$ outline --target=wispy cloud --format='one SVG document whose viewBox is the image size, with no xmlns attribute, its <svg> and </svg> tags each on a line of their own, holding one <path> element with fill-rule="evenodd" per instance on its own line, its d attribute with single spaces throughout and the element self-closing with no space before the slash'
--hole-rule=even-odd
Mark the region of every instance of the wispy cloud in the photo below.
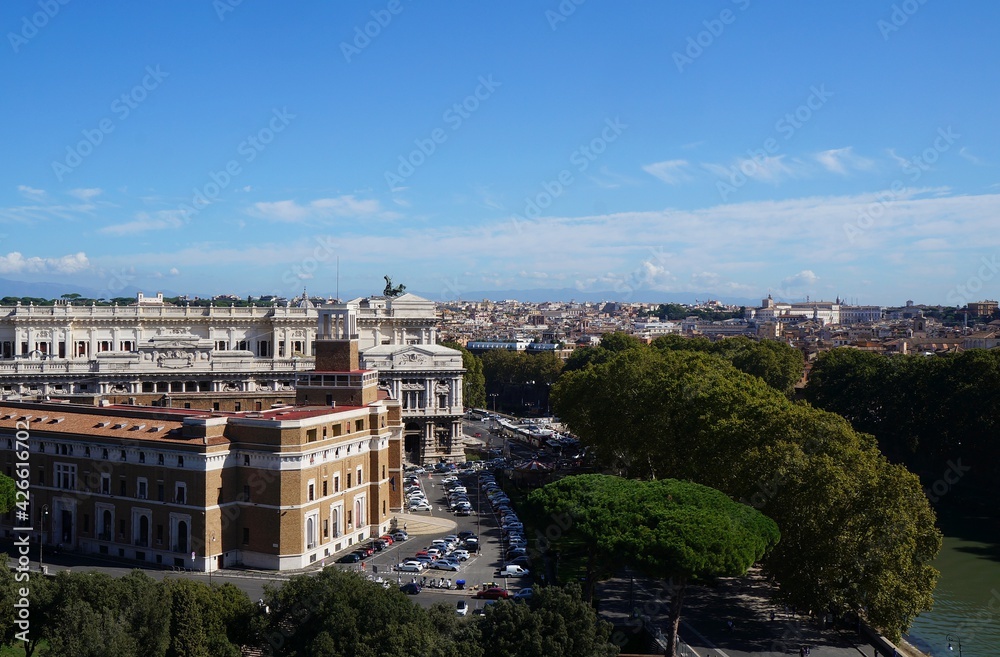
<svg viewBox="0 0 1000 657">
<path fill-rule="evenodd" d="M 24 196 L 32 200 L 38 201 L 44 199 L 47 195 L 45 190 L 35 188 L 25 185 L 19 185 L 17 189 Z"/>
<path fill-rule="evenodd" d="M 138 213 L 133 221 L 106 226 L 100 229 L 100 233 L 119 236 L 158 230 L 173 229 L 179 228 L 185 225 L 185 215 L 183 211 L 177 210 L 165 210 L 152 213 L 142 212 Z"/>
<path fill-rule="evenodd" d="M 273 202 L 259 202 L 253 205 L 250 214 L 257 217 L 273 221 L 292 223 L 327 220 L 337 218 L 378 218 L 389 219 L 398 218 L 398 214 L 383 210 L 379 201 L 372 199 L 359 199 L 352 195 L 343 195 L 338 197 L 317 199 L 303 205 L 293 200 L 285 200 Z"/>
<path fill-rule="evenodd" d="M 811 270 L 803 270 L 782 280 L 782 285 L 787 288 L 801 289 L 813 287 L 819 280 L 819 277 Z"/>
<path fill-rule="evenodd" d="M 57 257 L 24 257 L 22 253 L 14 251 L 0 257 L 0 274 L 40 273 L 45 274 L 70 274 L 84 271 L 90 267 L 89 260 L 84 252 L 80 252 Z"/>
<path fill-rule="evenodd" d="M 688 172 L 689 164 L 687 160 L 668 160 L 645 165 L 641 168 L 646 172 L 655 177 L 668 184 L 677 185 L 692 180 L 691 176 Z"/>
<path fill-rule="evenodd" d="M 88 201 L 102 194 L 103 190 L 99 188 L 78 188 L 70 191 L 70 194 L 84 201 Z"/>
<path fill-rule="evenodd" d="M 789 159 L 785 154 L 772 156 L 767 156 L 760 158 L 739 158 L 729 166 L 715 163 L 701 163 L 703 168 L 719 178 L 730 179 L 735 176 L 742 175 L 754 180 L 776 184 L 785 180 L 803 177 L 807 173 L 807 169 L 803 162 L 797 159 Z"/>
<path fill-rule="evenodd" d="M 867 158 L 858 155 L 853 151 L 853 147 L 845 147 L 843 148 L 826 150 L 815 155 L 815 160 L 828 171 L 842 175 L 845 175 L 854 170 L 868 171 L 874 168 L 874 162 Z"/>
<path fill-rule="evenodd" d="M 988 163 L 979 157 L 971 153 L 968 148 L 963 146 L 959 151 L 959 155 L 968 161 L 978 166 L 988 166 Z"/>
</svg>

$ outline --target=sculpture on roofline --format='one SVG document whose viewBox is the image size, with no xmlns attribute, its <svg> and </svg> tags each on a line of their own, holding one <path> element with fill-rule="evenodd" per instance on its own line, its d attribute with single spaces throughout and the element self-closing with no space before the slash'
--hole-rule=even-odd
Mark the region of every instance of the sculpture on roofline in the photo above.
<svg viewBox="0 0 1000 657">
<path fill-rule="evenodd" d="M 394 297 L 398 296 L 404 292 L 406 288 L 406 286 L 402 284 L 393 287 L 391 278 L 387 275 L 384 276 L 386 283 L 383 294 L 388 297 Z"/>
</svg>

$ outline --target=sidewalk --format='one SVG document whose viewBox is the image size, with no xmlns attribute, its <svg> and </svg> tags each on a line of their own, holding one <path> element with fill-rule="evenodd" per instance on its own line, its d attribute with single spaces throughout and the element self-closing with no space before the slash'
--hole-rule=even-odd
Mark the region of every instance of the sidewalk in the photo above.
<svg viewBox="0 0 1000 657">
<path fill-rule="evenodd" d="M 852 632 L 823 627 L 822 622 L 793 614 L 782 606 L 771 604 L 775 590 L 758 572 L 752 571 L 746 578 L 723 578 L 715 587 L 689 586 L 686 591 L 681 617 L 680 637 L 698 657 L 727 657 L 797 655 L 801 646 L 809 646 L 813 657 L 872 657 L 875 648 Z M 641 632 L 641 621 L 632 618 L 632 612 L 651 618 L 653 627 L 665 627 L 670 595 L 668 587 L 650 579 L 621 577 L 598 584 L 596 595 L 600 598 L 600 615 L 628 633 Z M 733 621 L 733 629 L 729 630 L 728 621 Z"/>
</svg>

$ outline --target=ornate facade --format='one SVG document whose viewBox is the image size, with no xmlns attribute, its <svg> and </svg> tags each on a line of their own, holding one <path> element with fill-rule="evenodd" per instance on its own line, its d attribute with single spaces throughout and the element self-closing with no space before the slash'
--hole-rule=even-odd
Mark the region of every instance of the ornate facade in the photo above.
<svg viewBox="0 0 1000 657">
<path fill-rule="evenodd" d="M 320 309 L 306 299 L 284 306 L 252 307 L 197 307 L 164 305 L 161 297 L 140 298 L 131 306 L 17 306 L 0 308 L 0 396 L 8 400 L 58 398 L 226 411 L 263 410 L 294 398 L 296 377 L 314 367 Z M 407 456 L 416 463 L 464 459 L 461 430 L 463 369 L 460 352 L 438 346 L 434 303 L 408 293 L 397 297 L 367 297 L 323 308 L 352 310 L 362 366 L 378 370 L 381 385 L 404 404 Z"/>
</svg>

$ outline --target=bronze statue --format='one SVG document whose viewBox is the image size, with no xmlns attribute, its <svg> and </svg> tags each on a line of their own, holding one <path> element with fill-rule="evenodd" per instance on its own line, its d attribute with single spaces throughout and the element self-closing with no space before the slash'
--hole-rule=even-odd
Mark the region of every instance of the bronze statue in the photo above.
<svg viewBox="0 0 1000 657">
<path fill-rule="evenodd" d="M 390 297 L 394 297 L 398 296 L 404 292 L 406 288 L 402 283 L 393 288 L 391 279 L 387 274 L 384 277 L 386 284 L 383 292 L 384 296 Z"/>
</svg>

